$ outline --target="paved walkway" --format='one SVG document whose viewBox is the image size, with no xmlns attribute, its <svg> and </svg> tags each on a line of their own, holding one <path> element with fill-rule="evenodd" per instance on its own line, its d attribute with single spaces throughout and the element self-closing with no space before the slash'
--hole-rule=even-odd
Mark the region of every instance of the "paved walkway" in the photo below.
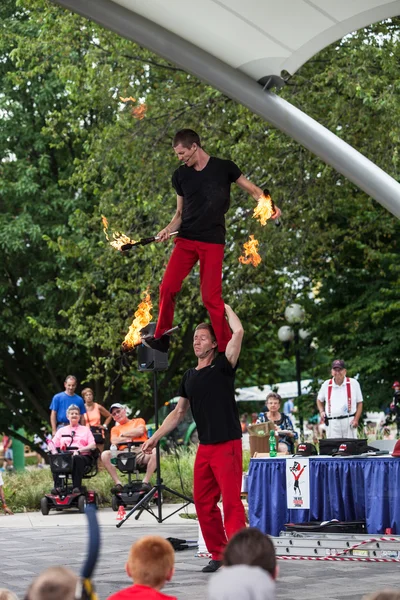
<svg viewBox="0 0 400 600">
<path fill-rule="evenodd" d="M 0 586 L 10 588 L 22 599 L 31 579 L 48 566 L 55 565 L 66 565 L 78 573 L 86 554 L 86 516 L 76 513 L 51 513 L 45 517 L 38 513 L 17 514 L 12 517 L 0 516 Z M 386 587 L 396 587 L 400 589 L 399 563 L 368 563 L 280 561 L 280 574 L 277 586 L 277 600 L 291 599 L 302 600 L 360 600 L 364 594 Z M 147 512 L 137 521 L 132 517 L 119 529 L 115 528 L 117 514 L 108 509 L 98 511 L 102 540 L 102 547 L 94 578 L 99 599 L 104 600 L 112 593 L 130 584 L 123 567 L 131 544 L 143 535 L 154 534 L 196 540 L 198 532 L 197 522 L 181 518 L 177 513 L 160 525 Z M 201 568 L 207 563 L 207 559 L 195 558 L 193 549 L 176 553 L 176 571 L 173 580 L 164 588 L 165 593 L 177 596 L 179 600 L 206 600 L 206 587 L 210 576 L 201 572 Z M 170 514 L 177 505 L 163 505 L 163 516 Z M 193 512 L 194 508 L 189 506 L 188 511 Z"/>
</svg>

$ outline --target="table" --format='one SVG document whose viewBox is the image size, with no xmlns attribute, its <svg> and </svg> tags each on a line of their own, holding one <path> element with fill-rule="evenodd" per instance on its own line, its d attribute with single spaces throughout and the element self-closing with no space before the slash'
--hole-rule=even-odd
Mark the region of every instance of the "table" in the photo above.
<svg viewBox="0 0 400 600">
<path fill-rule="evenodd" d="M 368 534 L 384 533 L 386 528 L 392 528 L 393 534 L 400 533 L 400 459 L 389 456 L 363 458 L 359 457 L 342 458 L 322 457 L 309 457 L 310 489 L 310 509 L 287 509 L 286 492 L 286 458 L 251 459 L 248 478 L 249 525 L 273 536 L 278 536 L 285 523 L 298 523 L 336 519 L 343 521 L 365 520 Z"/>
</svg>

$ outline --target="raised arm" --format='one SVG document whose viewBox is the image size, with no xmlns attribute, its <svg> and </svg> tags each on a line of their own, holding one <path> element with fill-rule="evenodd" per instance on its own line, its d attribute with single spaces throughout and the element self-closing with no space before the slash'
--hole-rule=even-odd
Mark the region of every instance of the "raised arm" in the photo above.
<svg viewBox="0 0 400 600">
<path fill-rule="evenodd" d="M 157 234 L 158 240 L 156 241 L 161 242 L 169 240 L 169 235 L 173 232 L 178 230 L 182 222 L 183 198 L 182 196 L 177 195 L 177 209 L 170 223 L 162 230 Z"/>
<path fill-rule="evenodd" d="M 240 354 L 242 342 L 244 334 L 244 330 L 240 320 L 236 314 L 229 305 L 225 304 L 225 311 L 228 323 L 232 331 L 232 337 L 228 343 L 226 349 L 225 353 L 228 360 L 233 367 L 235 367 L 237 363 Z"/>
</svg>

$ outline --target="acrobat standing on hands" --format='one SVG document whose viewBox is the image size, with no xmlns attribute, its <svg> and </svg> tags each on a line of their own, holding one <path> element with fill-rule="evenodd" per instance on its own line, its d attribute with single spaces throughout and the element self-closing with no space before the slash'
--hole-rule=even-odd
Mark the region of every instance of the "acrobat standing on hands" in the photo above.
<svg viewBox="0 0 400 600">
<path fill-rule="evenodd" d="M 264 197 L 262 190 L 248 180 L 234 162 L 210 156 L 202 148 L 199 135 L 191 129 L 182 129 L 176 133 L 172 142 L 175 153 L 182 164 L 172 175 L 172 184 L 177 194 L 177 210 L 170 223 L 158 233 L 159 241 L 167 241 L 172 232 L 178 231 L 174 248 L 166 269 L 160 288 L 158 321 L 154 336 L 150 337 L 143 336 L 142 341 L 151 348 L 167 352 L 169 345 L 169 336 L 163 334 L 172 328 L 174 314 L 175 300 L 184 280 L 199 260 L 200 266 L 200 288 L 203 302 L 209 314 L 217 340 L 219 352 L 224 352 L 231 337 L 231 331 L 225 317 L 224 302 L 222 298 L 222 269 L 225 241 L 225 216 L 230 204 L 230 187 L 233 182 L 247 192 L 257 201 Z M 277 219 L 282 212 L 276 207 L 271 218 Z"/>
</svg>

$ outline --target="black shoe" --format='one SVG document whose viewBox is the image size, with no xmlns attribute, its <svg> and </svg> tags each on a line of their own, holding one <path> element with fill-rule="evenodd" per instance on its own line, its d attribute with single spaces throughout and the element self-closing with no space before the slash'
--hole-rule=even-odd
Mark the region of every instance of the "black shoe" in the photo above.
<svg viewBox="0 0 400 600">
<path fill-rule="evenodd" d="M 56 489 L 58 488 L 52 488 L 50 494 L 53 495 L 58 495 L 59 493 L 60 492 Z"/>
<path fill-rule="evenodd" d="M 149 348 L 160 351 L 160 352 L 164 353 L 168 352 L 170 341 L 170 336 L 165 334 L 160 337 L 162 338 L 155 339 L 153 335 L 148 337 L 144 336 L 142 339 L 142 343 Z"/>
<path fill-rule="evenodd" d="M 122 493 L 124 490 L 124 486 L 121 484 L 116 484 L 115 487 L 112 488 L 111 492 L 115 494 Z"/>
<path fill-rule="evenodd" d="M 217 571 L 222 565 L 222 561 L 220 561 L 212 559 L 212 560 L 209 561 L 208 565 L 205 566 L 202 570 L 203 573 L 213 573 Z"/>
<path fill-rule="evenodd" d="M 146 492 L 146 493 L 150 491 L 152 487 L 150 483 L 144 482 L 142 482 L 141 487 L 141 491 Z"/>
</svg>

